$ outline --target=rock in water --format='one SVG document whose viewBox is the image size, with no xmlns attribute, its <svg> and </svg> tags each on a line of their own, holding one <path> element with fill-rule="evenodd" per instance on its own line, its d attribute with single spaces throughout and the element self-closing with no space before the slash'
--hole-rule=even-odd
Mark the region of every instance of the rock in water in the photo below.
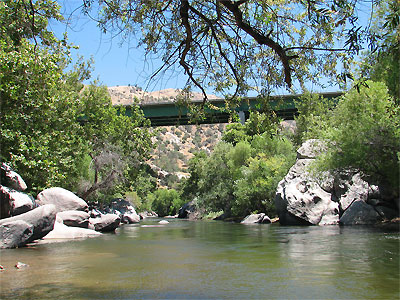
<svg viewBox="0 0 400 300">
<path fill-rule="evenodd" d="M 160 225 L 164 225 L 169 224 L 169 222 L 165 220 L 162 220 L 158 222 Z"/>
<path fill-rule="evenodd" d="M 381 216 L 378 213 L 372 206 L 368 204 L 361 200 L 355 200 L 343 214 L 340 219 L 340 225 L 368 225 L 377 223 L 382 220 Z"/>
<path fill-rule="evenodd" d="M 339 223 L 343 225 L 374 224 L 385 219 L 389 220 L 400 215 L 392 199 L 385 199 L 377 186 L 370 185 L 361 178 L 360 174 L 344 170 L 334 175 L 326 171 L 317 178 L 312 176 L 308 171 L 320 151 L 325 151 L 326 147 L 317 140 L 308 140 L 299 148 L 297 161 L 279 184 L 276 192 L 275 203 L 281 225 L 330 225 Z"/>
<path fill-rule="evenodd" d="M 17 262 L 17 265 L 16 263 L 15 268 L 20 269 L 26 268 L 30 266 L 29 265 L 21 262 Z"/>
<path fill-rule="evenodd" d="M 271 221 L 268 216 L 267 217 L 264 213 L 260 213 L 258 214 L 251 214 L 241 221 L 241 224 L 258 224 L 263 223 L 268 224 L 266 223 L 271 223 Z"/>
<path fill-rule="evenodd" d="M 31 237 L 34 229 L 33 226 L 22 220 L 13 220 L 15 221 L 6 222 L 0 225 L 0 248 L 15 248 L 23 246 L 27 244 Z"/>
<path fill-rule="evenodd" d="M 84 211 L 88 209 L 87 203 L 82 199 L 70 191 L 59 187 L 54 187 L 45 190 L 38 194 L 37 199 L 37 204 L 40 205 L 51 204 L 55 204 L 57 212 L 73 210 Z"/>
<path fill-rule="evenodd" d="M 307 159 L 299 159 L 281 182 L 279 182 L 276 194 L 275 201 L 276 208 L 279 216 L 280 223 L 284 225 L 327 225 L 338 224 L 339 218 L 339 208 L 338 203 L 332 201 L 332 195 L 319 186 L 316 179 L 312 179 L 307 169 L 313 160 Z"/>
<path fill-rule="evenodd" d="M 71 227 L 67 226 L 62 223 L 58 222 L 56 222 L 54 226 L 54 229 L 47 235 L 42 239 L 47 242 L 52 240 L 61 239 L 74 239 L 83 238 L 96 237 L 102 235 L 101 233 L 90 229 L 81 228 L 77 227 Z"/>
<path fill-rule="evenodd" d="M 15 221 L 23 221 L 32 226 L 32 234 L 25 242 L 25 244 L 44 237 L 46 235 L 54 228 L 54 224 L 56 217 L 56 210 L 55 205 L 49 204 L 34 209 L 30 211 L 20 215 L 0 220 L 0 225 L 8 224 Z"/>
<path fill-rule="evenodd" d="M 106 232 L 110 232 L 115 230 L 119 226 L 120 222 L 120 217 L 114 214 L 105 214 L 98 218 L 90 218 L 89 222 L 93 225 L 96 231 Z"/>
</svg>

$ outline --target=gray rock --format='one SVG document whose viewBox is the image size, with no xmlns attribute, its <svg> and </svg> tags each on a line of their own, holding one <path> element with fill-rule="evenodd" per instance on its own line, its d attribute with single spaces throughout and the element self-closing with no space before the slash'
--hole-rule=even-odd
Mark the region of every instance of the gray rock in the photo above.
<svg viewBox="0 0 400 300">
<path fill-rule="evenodd" d="M 96 237 L 101 235 L 101 233 L 91 229 L 75 227 L 70 227 L 60 222 L 56 222 L 52 231 L 43 238 L 43 239 L 45 243 L 50 242 L 54 240 L 67 239 L 76 239 L 83 238 Z"/>
<path fill-rule="evenodd" d="M 241 223 L 242 224 L 257 224 L 262 223 L 265 216 L 265 214 L 264 213 L 260 213 L 258 214 L 253 214 L 249 215 L 242 220 Z"/>
<path fill-rule="evenodd" d="M 33 226 L 24 221 L 20 220 L 16 220 L 14 221 L 6 222 L 0 225 L 0 248 L 15 248 L 23 246 L 27 244 L 31 237 L 33 233 Z"/>
<path fill-rule="evenodd" d="M 4 163 L 2 163 L 1 168 L 1 177 L 6 179 L 5 180 L 5 185 L 15 190 L 19 191 L 23 191 L 27 189 L 27 185 L 26 184 L 20 175 L 11 169 L 11 167 Z"/>
<path fill-rule="evenodd" d="M 324 190 L 318 185 L 317 180 L 312 178 L 307 169 L 312 160 L 299 159 L 284 178 L 278 185 L 275 199 L 275 203 L 281 224 L 286 225 L 303 225 L 307 224 L 320 225 L 328 225 L 337 224 L 339 220 L 339 214 L 338 203 L 332 201 L 332 195 Z"/>
<path fill-rule="evenodd" d="M 15 216 L 26 212 L 32 210 L 35 206 L 34 199 L 30 196 L 26 194 L 10 188 L 2 186 L 0 186 L 0 190 L 1 212 L 1 218 L 5 218 Z"/>
<path fill-rule="evenodd" d="M 326 151 L 327 149 L 326 143 L 325 143 L 321 140 L 315 139 L 311 139 L 306 141 L 302 144 L 302 145 L 297 151 L 297 158 L 300 159 L 313 159 L 317 157 L 320 154 Z"/>
<path fill-rule="evenodd" d="M 87 213 L 83 211 L 77 211 L 74 210 L 70 211 L 64 211 L 57 213 L 57 217 L 61 218 L 63 223 L 67 226 L 75 227 L 88 228 L 89 221 L 90 215 Z"/>
<path fill-rule="evenodd" d="M 192 220 L 200 218 L 201 214 L 197 205 L 197 199 L 195 199 L 185 204 L 179 209 L 178 214 L 178 218 L 186 218 Z"/>
<path fill-rule="evenodd" d="M 139 215 L 141 219 L 151 218 L 158 217 L 157 213 L 156 213 L 152 211 L 151 212 L 145 211 L 146 212 L 141 212 L 137 215 Z"/>
<path fill-rule="evenodd" d="M 113 231 L 119 226 L 121 220 L 120 217 L 114 214 L 105 214 L 98 218 L 90 218 L 89 221 L 94 227 L 96 231 L 104 232 L 108 232 Z"/>
<path fill-rule="evenodd" d="M 51 204 L 55 204 L 57 212 L 65 211 L 74 210 L 84 211 L 88 209 L 87 203 L 82 199 L 70 191 L 59 187 L 54 187 L 45 190 L 38 194 L 36 203 L 39 205 Z"/>
<path fill-rule="evenodd" d="M 342 225 L 372 225 L 382 221 L 382 218 L 374 208 L 370 205 L 361 200 L 356 200 L 351 204 L 341 217 L 339 223 Z"/>
<path fill-rule="evenodd" d="M 399 210 L 384 206 L 375 206 L 374 208 L 381 217 L 384 220 L 388 221 L 399 217 Z"/>
<path fill-rule="evenodd" d="M 6 224 L 15 221 L 23 221 L 30 225 L 32 225 L 33 229 L 32 235 L 28 238 L 26 242 L 29 243 L 35 240 L 43 238 L 46 235 L 52 230 L 53 230 L 54 224 L 56 217 L 56 207 L 50 203 L 49 205 L 45 205 L 34 209 L 30 211 L 23 214 L 8 218 L 0 220 L 0 225 Z"/>
<path fill-rule="evenodd" d="M 127 224 L 137 223 L 140 222 L 140 216 L 138 214 L 134 213 L 124 213 L 121 218 L 121 222 Z"/>
<path fill-rule="evenodd" d="M 340 174 L 338 178 L 335 178 L 334 187 L 334 192 L 337 198 L 339 199 L 340 209 L 343 213 L 355 200 L 367 201 L 369 192 L 369 187 L 368 183 L 361 179 L 359 173 L 353 174 L 349 172 L 345 171 Z"/>
<path fill-rule="evenodd" d="M 260 223 L 265 224 L 271 224 L 272 222 L 272 220 L 266 215 L 265 215 Z"/>
</svg>

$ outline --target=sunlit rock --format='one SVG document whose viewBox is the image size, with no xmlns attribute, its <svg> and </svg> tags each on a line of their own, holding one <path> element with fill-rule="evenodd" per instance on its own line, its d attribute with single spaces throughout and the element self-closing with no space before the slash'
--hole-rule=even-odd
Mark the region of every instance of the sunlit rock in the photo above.
<svg viewBox="0 0 400 300">
<path fill-rule="evenodd" d="M 52 230 L 53 230 L 56 217 L 56 210 L 55 205 L 49 204 L 34 209 L 30 211 L 20 215 L 0 220 L 0 225 L 8 224 L 14 221 L 23 221 L 32 226 L 32 234 L 27 238 L 26 243 L 29 243 L 35 240 L 43 238 L 46 235 Z"/>
<path fill-rule="evenodd" d="M 6 163 L 2 163 L 0 170 L 1 170 L 1 174 L 2 184 L 18 191 L 23 191 L 27 189 L 27 186 L 23 179 L 19 174 L 12 170 L 10 166 L 9 167 Z"/>
<path fill-rule="evenodd" d="M 75 227 L 88 228 L 89 221 L 90 215 L 87 213 L 83 211 L 69 210 L 71 211 L 64 211 L 57 213 L 57 217 L 61 218 L 63 223 L 67 226 Z"/>
<path fill-rule="evenodd" d="M 31 237 L 33 233 L 33 225 L 27 223 L 27 222 L 20 220 L 13 220 L 15 221 L 6 222 L 0 225 L 0 248 L 15 248 L 23 246 L 27 244 Z"/>
<path fill-rule="evenodd" d="M 88 209 L 87 203 L 82 199 L 70 191 L 59 187 L 54 187 L 45 190 L 38 194 L 36 203 L 39 205 L 51 204 L 55 204 L 57 212 L 72 210 L 77 210 L 84 211 Z"/>
</svg>

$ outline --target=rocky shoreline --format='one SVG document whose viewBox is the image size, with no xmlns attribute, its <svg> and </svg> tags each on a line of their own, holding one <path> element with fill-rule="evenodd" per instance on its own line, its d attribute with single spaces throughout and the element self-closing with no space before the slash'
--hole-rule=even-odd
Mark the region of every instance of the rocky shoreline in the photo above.
<svg viewBox="0 0 400 300">
<path fill-rule="evenodd" d="M 45 190 L 38 194 L 36 199 L 24 193 L 26 185 L 23 179 L 7 165 L 3 163 L 1 169 L 4 186 L 0 185 L 0 203 L 1 207 L 0 232 L 0 248 L 14 248 L 21 247 L 34 242 L 39 243 L 70 239 L 94 237 L 98 236 L 105 232 L 112 232 L 122 224 L 138 223 L 142 218 L 158 216 L 154 213 L 145 213 L 137 214 L 133 206 L 128 201 L 121 199 L 114 199 L 109 206 L 102 209 L 95 203 L 90 203 L 90 205 L 70 191 L 59 187 L 53 187 Z"/>
<path fill-rule="evenodd" d="M 122 224 L 138 223 L 141 219 L 158 216 L 154 212 L 137 214 L 132 204 L 124 199 L 114 199 L 108 206 L 103 207 L 96 203 L 87 203 L 70 191 L 59 187 L 48 188 L 37 195 L 36 199 L 24 193 L 27 187 L 23 179 L 7 165 L 3 163 L 1 167 L 2 186 L 0 184 L 0 248 L 15 248 L 24 246 L 33 242 L 40 243 L 69 239 L 96 237 L 105 232 L 112 232 Z M 393 199 L 378 186 L 370 185 L 362 179 L 359 173 L 345 171 L 334 175 L 328 172 L 317 178 L 310 173 L 310 167 L 318 155 L 324 151 L 325 145 L 319 140 L 308 140 L 297 150 L 297 161 L 278 185 L 276 193 L 275 202 L 280 224 L 285 225 L 388 225 L 399 228 L 399 199 Z M 193 201 L 183 205 L 176 217 L 194 220 L 199 219 L 202 213 Z M 278 221 L 278 219 L 271 219 L 263 213 L 248 216 L 240 222 L 244 224 L 270 224 Z"/>
</svg>

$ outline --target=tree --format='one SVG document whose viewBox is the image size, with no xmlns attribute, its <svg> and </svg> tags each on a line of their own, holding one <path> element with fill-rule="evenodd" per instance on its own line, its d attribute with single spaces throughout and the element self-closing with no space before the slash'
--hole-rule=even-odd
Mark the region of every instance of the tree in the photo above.
<svg viewBox="0 0 400 300">
<path fill-rule="evenodd" d="M 80 161 L 83 157 L 82 141 L 77 133 L 79 129 L 79 125 L 74 118 L 75 114 L 74 102 L 79 98 L 78 91 L 79 80 L 85 77 L 84 67 L 64 75 L 63 70 L 69 59 L 69 48 L 64 41 L 57 40 L 46 28 L 48 20 L 53 18 L 58 20 L 62 18 L 58 11 L 58 6 L 54 1 L 0 1 L 0 65 L 1 133 L 0 141 L 1 149 L 1 160 L 9 162 L 24 178 L 31 189 L 35 192 L 48 186 L 63 183 L 65 187 L 71 185 L 72 178 L 76 178 L 79 171 L 76 162 Z M 69 89 L 65 89 L 66 85 L 67 80 Z"/>
<path fill-rule="evenodd" d="M 88 154 L 92 160 L 92 167 L 94 171 L 93 181 L 87 185 L 81 193 L 81 198 L 86 199 L 91 194 L 98 190 L 107 189 L 115 185 L 115 182 L 123 180 L 128 174 L 130 169 L 138 169 L 141 163 L 149 157 L 149 152 L 152 147 L 150 128 L 150 122 L 144 118 L 143 112 L 136 106 L 132 108 L 130 116 L 126 116 L 124 107 L 114 107 L 106 87 L 91 84 L 82 91 L 80 104 L 78 108 L 79 115 L 83 123 L 81 130 L 82 138 L 86 141 L 88 148 Z"/>
<path fill-rule="evenodd" d="M 358 22 L 358 5 L 368 1 L 311 1 L 307 0 L 289 1 L 285 0 L 271 1 L 242 0 L 238 1 L 224 0 L 207 0 L 203 1 L 187 0 L 152 1 L 144 0 L 115 0 L 103 1 L 83 0 L 83 11 L 96 19 L 102 31 L 121 35 L 123 39 L 137 41 L 137 45 L 145 48 L 148 57 L 161 59 L 164 65 L 155 71 L 153 77 L 167 70 L 179 65 L 179 72 L 184 72 L 188 78 L 188 87 L 194 87 L 202 90 L 205 101 L 207 98 L 206 89 L 210 88 L 233 97 L 247 94 L 249 90 L 255 90 L 266 95 L 275 88 L 284 86 L 291 88 L 295 83 L 302 86 L 306 82 L 317 84 L 322 76 L 333 79 L 349 77 L 351 59 L 361 49 L 369 32 L 362 22 Z M 370 5 L 376 6 L 376 1 L 372 1 Z"/>
<path fill-rule="evenodd" d="M 125 178 L 131 168 L 137 168 L 138 164 L 145 158 L 152 145 L 148 128 L 149 123 L 144 120 L 143 114 L 138 107 L 134 107 L 130 117 L 126 116 L 124 108 L 113 108 L 106 88 L 94 84 L 85 88 L 82 82 L 90 77 L 90 62 L 79 60 L 69 71 L 65 71 L 71 60 L 69 52 L 71 48 L 65 39 L 59 40 L 46 28 L 50 19 L 62 20 L 56 1 L 40 0 L 36 1 L 22 0 L 14 1 L 8 0 L 0 2 L 0 93 L 1 105 L 0 152 L 1 160 L 9 163 L 22 175 L 33 192 L 37 192 L 47 187 L 57 185 L 75 190 L 78 180 L 82 177 L 90 177 L 91 173 L 86 170 L 90 166 L 94 167 L 93 177 L 94 183 L 87 191 L 88 195 L 98 188 L 107 187 L 118 177 Z M 87 120 L 82 127 L 77 120 Z"/>
<path fill-rule="evenodd" d="M 368 78 L 374 81 L 384 81 L 388 88 L 390 94 L 399 105 L 400 103 L 400 16 L 400 2 L 396 0 L 388 0 L 384 1 L 379 1 L 379 5 L 373 15 L 373 20 L 371 28 L 371 35 L 374 42 L 375 46 L 364 54 L 364 59 L 361 64 L 360 71 L 360 76 Z"/>
<path fill-rule="evenodd" d="M 344 95 L 328 120 L 328 129 L 320 132 L 320 136 L 330 142 L 330 150 L 319 158 L 319 167 L 323 170 L 341 170 L 346 169 L 361 172 L 362 177 L 369 183 L 380 186 L 390 198 L 395 199 L 399 194 L 400 150 L 400 109 L 392 100 L 384 83 L 367 82 L 368 87 L 363 86 L 358 90 L 354 88 Z"/>
</svg>

